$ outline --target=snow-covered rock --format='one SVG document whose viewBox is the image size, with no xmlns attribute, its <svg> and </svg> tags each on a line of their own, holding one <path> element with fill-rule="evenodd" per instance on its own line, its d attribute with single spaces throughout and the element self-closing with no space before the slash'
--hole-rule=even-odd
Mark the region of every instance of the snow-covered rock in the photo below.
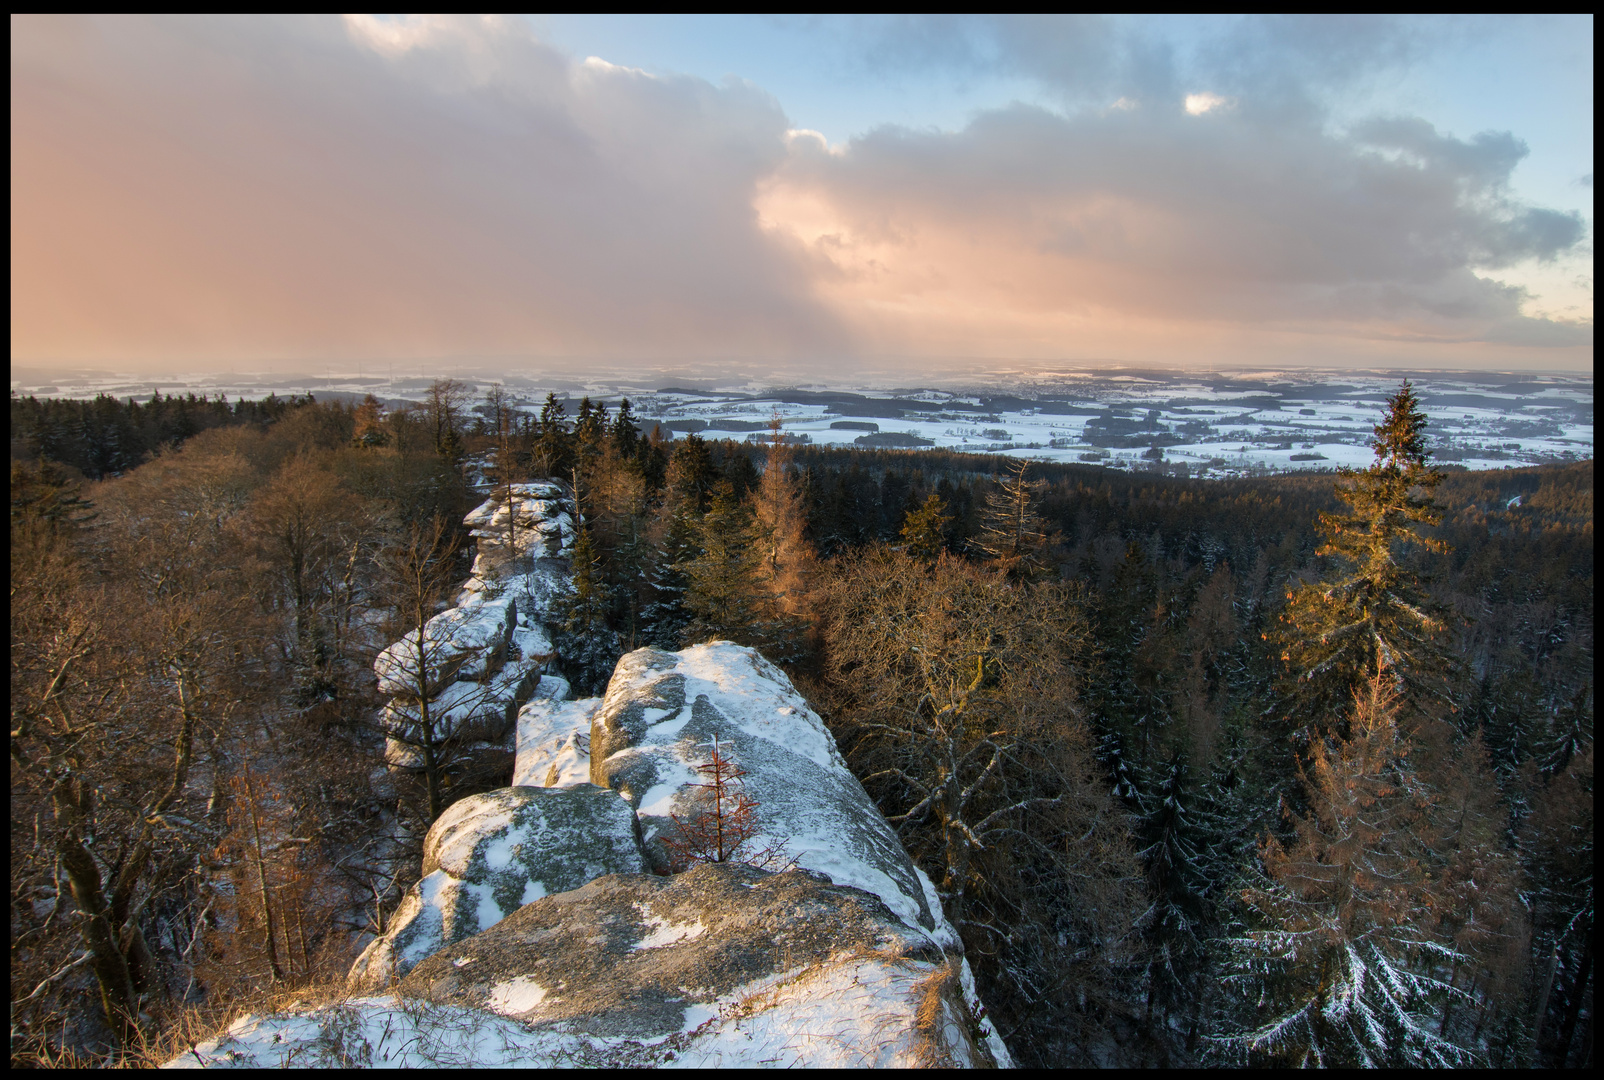
<svg viewBox="0 0 1604 1080">
<path fill-rule="evenodd" d="M 511 501 L 520 520 L 539 520 L 566 511 L 570 504 L 570 497 L 566 486 L 554 481 L 533 481 L 510 484 Z M 484 528 L 499 518 L 504 522 L 511 517 L 504 492 L 498 488 L 494 493 L 465 517 L 462 523 L 470 529 Z"/>
<path fill-rule="evenodd" d="M 511 499 L 498 490 L 465 517 L 464 522 L 472 535 L 505 554 L 531 558 L 561 558 L 571 553 L 576 531 L 570 512 L 572 504 L 566 488 L 548 483 L 512 485 Z M 486 566 L 493 565 L 495 559 L 486 559 Z M 476 576 L 480 572 L 476 563 Z"/>
<path fill-rule="evenodd" d="M 560 604 L 571 588 L 571 567 L 567 558 L 538 558 L 519 562 L 515 570 L 501 555 L 493 569 L 485 571 L 490 577 L 480 576 L 480 565 L 476 559 L 475 575 L 466 581 L 456 600 L 458 606 L 472 606 L 492 594 L 498 597 L 510 597 L 516 601 L 520 621 L 527 626 L 555 625 L 560 619 Z"/>
<path fill-rule="evenodd" d="M 668 870 L 669 858 L 661 840 L 675 828 L 672 815 L 689 816 L 698 809 L 702 777 L 695 768 L 707 761 L 715 735 L 724 754 L 745 771 L 745 793 L 756 801 L 759 833 L 751 843 L 756 850 L 781 845 L 800 867 L 826 874 L 833 882 L 870 891 L 910 925 L 956 939 L 939 915 L 932 915 L 926 887 L 895 834 L 846 765 L 829 731 L 785 675 L 754 650 L 727 642 L 712 642 L 673 653 L 641 648 L 621 658 L 594 719 L 590 739 L 592 783 L 610 787 L 624 797 L 640 817 L 647 853 L 656 869 Z"/>
<path fill-rule="evenodd" d="M 432 826 L 425 839 L 421 879 L 408 893 L 384 934 L 371 943 L 351 968 L 349 983 L 355 992 L 377 991 L 444 946 L 484 931 L 524 905 L 549 894 L 567 891 L 606 874 L 641 872 L 644 868 L 635 819 L 626 805 L 605 789 L 585 785 L 566 788 L 511 787 L 463 799 L 451 805 Z"/>
<path fill-rule="evenodd" d="M 603 701 L 597 698 L 568 701 L 538 696 L 518 712 L 513 784 L 517 785 L 562 787 L 591 782 L 590 736 L 592 719 Z"/>
<path fill-rule="evenodd" d="M 168 1066 L 627 1067 L 1009 1065 L 1007 1050 L 985 1019 L 962 948 L 927 877 L 914 867 L 841 758 L 828 731 L 781 672 L 752 650 L 718 642 L 673 653 L 639 650 L 621 660 L 604 698 L 573 702 L 563 680 L 544 676 L 516 720 L 516 785 L 451 805 L 426 836 L 422 875 L 384 932 L 354 964 L 347 983 L 354 995 L 395 987 L 396 994 L 244 1018 Z M 758 801 L 759 846 L 783 844 L 796 865 L 777 874 L 737 863 L 701 864 L 669 877 L 646 872 L 671 814 L 691 811 L 692 785 L 713 736 L 746 773 L 745 791 Z"/>
<path fill-rule="evenodd" d="M 429 725 L 435 740 L 455 739 L 459 743 L 501 743 L 512 732 L 519 708 L 546 678 L 540 674 L 545 658 L 511 660 L 486 682 L 460 681 L 449 684 L 429 701 Z M 392 698 L 381 712 L 380 722 L 387 734 L 386 759 L 390 767 L 416 769 L 424 764 L 420 747 L 424 738 L 422 705 L 405 697 Z M 555 677 L 552 681 L 566 689 L 566 682 Z"/>
<path fill-rule="evenodd" d="M 547 661 L 555 655 L 555 650 L 549 634 L 541 625 L 520 625 L 513 630 L 509 656 L 524 660 Z"/>
<path fill-rule="evenodd" d="M 381 652 L 373 664 L 381 693 L 392 695 L 416 695 L 423 680 L 430 695 L 457 679 L 485 679 L 496 672 L 505 658 L 517 617 L 514 598 L 508 596 L 495 599 L 480 599 L 468 606 L 459 606 L 437 614 L 425 624 L 421 650 L 416 629 Z"/>
<path fill-rule="evenodd" d="M 887 909 L 877 897 L 800 870 L 773 875 L 738 864 L 704 864 L 672 878 L 630 874 L 601 878 L 575 891 L 527 905 L 489 931 L 442 950 L 416 967 L 399 986 L 400 994 L 443 1006 L 463 1006 L 516 1018 L 533 1028 L 579 1037 L 597 1048 L 622 1042 L 664 1049 L 659 1060 L 685 1066 L 780 1065 L 894 1066 L 979 1063 L 974 1034 L 978 1024 L 964 1003 L 960 983 L 942 950 Z"/>
</svg>

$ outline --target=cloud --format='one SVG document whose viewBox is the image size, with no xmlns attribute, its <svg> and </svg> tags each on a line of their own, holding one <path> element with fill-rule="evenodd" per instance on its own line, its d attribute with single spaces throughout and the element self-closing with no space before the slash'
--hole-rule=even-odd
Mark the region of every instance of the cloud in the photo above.
<svg viewBox="0 0 1604 1080">
<path fill-rule="evenodd" d="M 957 132 L 882 127 L 840 145 L 793 126 L 776 99 L 751 83 L 664 76 L 553 50 L 517 22 L 490 17 L 24 18 L 12 22 L 12 346 L 14 359 L 166 361 L 455 356 L 789 359 L 863 354 L 1280 363 L 1299 358 L 1430 361 L 1508 362 L 1513 350 L 1590 349 L 1591 296 L 1544 319 L 1518 281 L 1522 267 L 1566 268 L 1590 243 L 1583 218 L 1516 200 L 1509 181 L 1527 146 L 1507 131 L 1456 138 L 1415 117 L 1387 115 L 1339 130 L 1324 103 L 1343 88 L 1399 68 L 1428 47 L 1418 25 L 1397 19 L 1242 19 L 1188 52 L 1130 24 L 1094 17 L 894 18 L 866 37 L 863 55 L 886 65 L 1023 73 L 1048 89 L 1053 108 L 1022 103 L 981 112 Z"/>
<path fill-rule="evenodd" d="M 753 356 L 840 352 L 850 347 L 829 312 L 809 299 L 805 266 L 759 228 L 752 203 L 755 186 L 786 159 L 788 120 L 772 97 L 750 84 L 656 77 L 602 62 L 576 62 L 536 40 L 521 23 L 493 18 L 40 18 L 12 21 L 12 338 L 13 356 L 199 358 L 462 355 Z"/>
<path fill-rule="evenodd" d="M 1170 99 L 1167 108 L 1056 110 L 1020 104 L 980 114 L 960 132 L 880 128 L 826 157 L 796 142 L 784 171 L 764 189 L 763 220 L 829 265 L 819 287 L 845 319 L 874 340 L 967 350 L 1011 348 L 1016 354 L 1046 356 L 1146 339 L 1161 350 L 1292 334 L 1353 342 L 1456 342 L 1547 347 L 1584 345 L 1591 341 L 1591 321 L 1564 323 L 1522 315 L 1525 292 L 1489 278 L 1487 273 L 1576 253 L 1588 231 L 1580 216 L 1523 204 L 1510 193 L 1509 177 L 1528 149 L 1509 132 L 1458 139 L 1417 118 L 1375 118 L 1345 132 L 1283 111 L 1249 107 L 1250 90 L 1239 99 L 1202 92 Z"/>
<path fill-rule="evenodd" d="M 1233 103 L 1231 99 L 1225 98 L 1207 91 L 1198 93 L 1186 95 L 1184 99 L 1184 110 L 1191 115 L 1201 115 L 1215 109 L 1227 107 Z"/>
</svg>

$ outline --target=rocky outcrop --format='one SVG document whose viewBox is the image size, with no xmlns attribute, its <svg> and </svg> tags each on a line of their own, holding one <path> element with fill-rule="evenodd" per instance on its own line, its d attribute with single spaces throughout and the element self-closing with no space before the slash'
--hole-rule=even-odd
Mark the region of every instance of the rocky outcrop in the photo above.
<svg viewBox="0 0 1604 1080">
<path fill-rule="evenodd" d="M 437 951 L 400 982 L 397 997 L 369 997 L 322 1008 L 242 1019 L 220 1037 L 199 1044 L 172 1066 L 558 1067 L 958 1067 L 997 1064 L 998 1045 L 978 1015 L 959 964 L 870 895 L 801 870 L 772 874 L 740 865 L 704 865 L 670 878 L 647 875 L 603 876 L 576 890 L 529 903 L 488 931 Z"/>
<path fill-rule="evenodd" d="M 242 1020 L 171 1065 L 549 1067 L 563 1065 L 887 1066 L 1007 1064 L 1007 1052 L 984 1018 L 960 943 L 933 890 L 853 776 L 820 718 L 780 671 L 751 649 L 717 641 L 676 652 L 641 649 L 622 657 L 603 697 L 570 702 L 567 683 L 540 672 L 550 653 L 549 625 L 569 584 L 565 553 L 573 531 L 558 484 L 515 485 L 511 507 L 491 498 L 466 519 L 481 541 L 480 557 L 455 609 L 432 621 L 422 638 L 392 645 L 392 667 L 414 661 L 428 670 L 430 721 L 464 738 L 494 740 L 509 730 L 515 745 L 514 786 L 454 802 L 426 835 L 421 879 L 349 973 L 352 994 L 393 993 Z M 670 846 L 681 821 L 706 820 L 705 766 L 716 743 L 750 803 L 750 849 L 775 855 L 758 865 L 690 861 Z M 422 725 L 418 696 L 399 692 L 384 716 L 397 733 Z M 404 739 L 392 739 L 393 764 L 404 767 Z M 451 655 L 436 643 L 473 642 Z"/>
<path fill-rule="evenodd" d="M 471 535 L 481 540 L 480 554 L 485 566 L 492 566 L 501 551 L 525 558 L 565 558 L 570 555 L 576 534 L 570 497 L 564 485 L 549 481 L 510 484 L 510 493 L 498 488 L 495 494 L 464 518 Z M 476 576 L 481 564 L 476 563 Z"/>
<path fill-rule="evenodd" d="M 348 981 L 355 992 L 379 990 L 441 948 L 487 930 L 524 905 L 551 894 L 568 891 L 606 874 L 640 873 L 644 868 L 634 815 L 612 793 L 590 784 L 563 788 L 513 787 L 463 799 L 451 805 L 429 831 L 425 840 L 421 880 L 408 892 L 385 932 L 369 945 L 353 967 Z"/>
<path fill-rule="evenodd" d="M 665 871 L 671 862 L 662 840 L 675 834 L 674 815 L 686 818 L 698 812 L 701 796 L 697 766 L 706 762 L 716 737 L 724 754 L 745 771 L 744 790 L 756 802 L 759 831 L 751 843 L 757 849 L 782 847 L 799 867 L 823 873 L 836 883 L 868 890 L 911 925 L 949 933 L 933 914 L 931 892 L 895 835 L 844 762 L 827 728 L 786 676 L 753 649 L 715 641 L 673 653 L 641 648 L 621 658 L 590 729 L 591 781 L 619 792 L 639 815 L 651 865 Z"/>
<path fill-rule="evenodd" d="M 399 985 L 402 997 L 483 1009 L 600 1045 L 615 1040 L 664 1047 L 686 1065 L 712 1063 L 731 1050 L 749 1062 L 799 1038 L 816 1043 L 790 1062 L 893 1065 L 975 1062 L 980 1056 L 961 994 L 940 985 L 948 971 L 947 957 L 928 935 L 915 932 L 870 893 L 833 885 L 822 875 L 801 871 L 772 874 L 737 864 L 705 864 L 673 877 L 638 875 L 599 878 L 580 889 L 528 905 L 486 933 L 443 950 L 420 965 Z M 922 1034 L 918 1021 L 924 991 L 940 1000 L 927 1008 L 948 1014 Z M 848 983 L 862 991 L 851 1004 L 835 995 Z"/>
<path fill-rule="evenodd" d="M 422 647 L 416 629 L 381 652 L 373 664 L 381 693 L 415 696 L 423 685 L 431 695 L 458 678 L 481 680 L 495 673 L 505 661 L 518 615 L 513 599 L 486 600 L 482 598 L 473 606 L 452 608 L 433 617 L 425 624 Z"/>
<path fill-rule="evenodd" d="M 487 500 L 464 519 L 480 540 L 474 575 L 460 593 L 455 606 L 430 618 L 420 634 L 416 629 L 381 652 L 373 663 L 380 691 L 393 697 L 379 717 L 387 736 L 385 760 L 392 769 L 419 769 L 423 763 L 422 742 L 452 740 L 457 746 L 500 744 L 511 734 L 519 707 L 542 694 L 542 675 L 554 654 L 550 626 L 559 600 L 568 587 L 569 567 L 562 555 L 571 549 L 572 525 L 567 490 L 555 483 L 513 485 L 511 507 L 503 493 Z M 560 694 L 552 688 L 544 696 L 568 697 L 565 683 Z"/>
</svg>

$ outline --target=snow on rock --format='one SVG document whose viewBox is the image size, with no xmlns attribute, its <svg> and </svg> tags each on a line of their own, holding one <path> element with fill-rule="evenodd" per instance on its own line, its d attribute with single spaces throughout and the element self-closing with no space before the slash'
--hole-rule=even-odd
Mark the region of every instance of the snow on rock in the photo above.
<svg viewBox="0 0 1604 1080">
<path fill-rule="evenodd" d="M 514 629 L 509 657 L 516 653 L 518 659 L 545 661 L 550 659 L 556 654 L 549 635 L 542 626 L 534 625 L 530 626 L 519 626 Z"/>
<path fill-rule="evenodd" d="M 560 604 L 571 590 L 572 572 L 568 558 L 535 558 L 529 570 L 522 574 L 509 588 L 510 593 L 518 598 L 521 610 L 528 610 L 531 620 L 553 626 L 560 621 Z"/>
<path fill-rule="evenodd" d="M 442 1007 L 479 1009 L 522 1020 L 531 1030 L 577 1036 L 598 1052 L 626 1047 L 633 1056 L 656 1048 L 658 1061 L 636 1056 L 635 1062 L 689 1066 L 905 1066 L 917 1064 L 977 1064 L 989 1055 L 974 1040 L 977 1023 L 945 954 L 926 934 L 911 928 L 870 892 L 833 885 L 821 875 L 800 870 L 771 874 L 739 864 L 704 864 L 672 877 L 616 874 L 525 906 L 489 931 L 446 948 L 414 968 L 398 986 L 399 993 Z"/>
<path fill-rule="evenodd" d="M 461 744 L 496 744 L 512 735 L 517 708 L 534 696 L 568 696 L 567 691 L 541 693 L 540 670 L 556 655 L 548 625 L 556 621 L 559 601 L 570 590 L 571 568 L 564 558 L 519 558 L 493 526 L 518 517 L 523 532 L 533 536 L 542 529 L 559 538 L 571 526 L 566 489 L 552 481 L 511 485 L 515 510 L 510 512 L 499 495 L 489 499 L 465 518 L 467 524 L 483 526 L 474 572 L 458 595 L 456 606 L 435 616 L 425 625 L 421 647 L 416 630 L 383 651 L 374 663 L 381 693 L 395 697 L 379 718 L 387 732 L 386 761 L 394 769 L 416 769 L 422 765 L 421 736 L 456 738 Z M 423 731 L 420 691 L 429 697 L 430 734 Z"/>
<path fill-rule="evenodd" d="M 621 659 L 604 698 L 570 702 L 568 684 L 529 665 L 520 692 L 534 695 L 516 717 L 516 786 L 462 800 L 450 806 L 426 836 L 420 880 L 349 973 L 352 994 L 396 993 L 243 1018 L 166 1067 L 816 1067 L 1008 1066 L 1008 1052 L 986 1019 L 960 941 L 944 918 L 932 883 L 913 864 L 843 761 L 827 729 L 782 674 L 751 649 L 719 641 L 673 653 L 641 649 Z M 776 874 L 737 863 L 699 864 L 671 877 L 648 873 L 669 815 L 691 809 L 688 789 L 714 735 L 746 773 L 746 792 L 758 801 L 759 847 L 783 841 L 796 866 Z"/>
<path fill-rule="evenodd" d="M 521 709 L 517 717 L 516 753 L 513 777 L 514 785 L 564 787 L 591 782 L 590 739 L 592 719 L 603 699 L 592 698 L 575 701 L 557 700 L 555 695 L 538 696 Z"/>
<path fill-rule="evenodd" d="M 573 1040 L 537 1031 L 482 1010 L 420 1006 L 391 996 L 371 996 L 320 1007 L 241 1017 L 219 1036 L 203 1041 L 161 1067 L 169 1069 L 227 1068 L 240 1069 L 291 1068 L 410 1068 L 531 1067 L 564 1061 L 563 1048 Z"/>
<path fill-rule="evenodd" d="M 508 554 L 536 558 L 561 558 L 571 553 L 576 531 L 570 512 L 572 503 L 566 488 L 551 482 L 512 485 L 511 498 L 500 489 L 463 519 L 471 534 Z"/>
<path fill-rule="evenodd" d="M 544 658 L 509 662 L 487 682 L 460 681 L 448 685 L 429 701 L 429 725 L 437 742 L 451 737 L 460 742 L 502 742 L 512 730 L 520 704 L 531 696 L 531 689 L 546 682 L 540 673 Z M 420 746 L 424 740 L 423 709 L 419 703 L 398 696 L 385 706 L 379 720 L 387 734 L 386 763 L 397 768 L 419 768 L 423 764 Z M 566 684 L 563 680 L 553 679 L 554 683 Z"/>
<path fill-rule="evenodd" d="M 466 798 L 451 805 L 434 824 L 425 838 L 421 880 L 409 891 L 384 934 L 371 943 L 353 965 L 348 982 L 356 993 L 377 991 L 443 947 L 488 929 L 522 906 L 549 894 L 567 891 L 603 875 L 644 871 L 635 817 L 621 800 L 610 792 L 589 784 L 564 788 L 512 787 Z"/>
<path fill-rule="evenodd" d="M 471 575 L 457 598 L 458 607 L 470 607 L 486 597 L 515 597 L 524 625 L 555 622 L 556 603 L 566 591 L 571 572 L 568 561 L 577 532 L 574 522 L 572 498 L 566 486 L 552 480 L 512 484 L 510 496 L 500 488 L 464 518 L 464 523 L 479 543 Z"/>
<path fill-rule="evenodd" d="M 615 789 L 637 812 L 653 867 L 667 870 L 668 858 L 660 838 L 674 827 L 671 815 L 687 816 L 697 809 L 697 765 L 707 760 L 713 738 L 745 772 L 745 791 L 756 803 L 760 835 L 752 841 L 756 850 L 782 842 L 799 867 L 824 873 L 838 885 L 855 886 L 877 895 L 904 921 L 936 935 L 942 945 L 956 948 L 956 938 L 928 897 L 926 885 L 885 820 L 846 765 L 823 722 L 785 676 L 754 649 L 716 641 L 673 653 L 641 648 L 621 658 L 591 726 L 591 782 Z"/>
<path fill-rule="evenodd" d="M 425 624 L 422 649 L 415 629 L 380 653 L 373 664 L 381 693 L 392 695 L 417 695 L 421 678 L 426 681 L 426 693 L 436 693 L 447 684 L 458 679 L 482 679 L 494 674 L 505 658 L 516 621 L 516 606 L 511 596 L 493 600 L 482 599 L 470 606 L 452 608 L 435 616 Z"/>
<path fill-rule="evenodd" d="M 538 520 L 564 511 L 569 503 L 569 495 L 565 486 L 552 480 L 509 484 L 512 501 L 517 509 L 520 520 Z M 471 529 L 486 527 L 499 517 L 503 522 L 510 517 L 503 490 L 499 489 L 463 519 L 463 524 Z"/>
</svg>

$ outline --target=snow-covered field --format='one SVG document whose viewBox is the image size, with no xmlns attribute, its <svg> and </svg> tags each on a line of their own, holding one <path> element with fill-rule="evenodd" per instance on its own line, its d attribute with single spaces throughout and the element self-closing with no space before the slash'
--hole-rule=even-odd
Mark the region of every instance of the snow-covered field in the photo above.
<svg viewBox="0 0 1604 1080">
<path fill-rule="evenodd" d="M 581 395 L 615 404 L 626 395 L 645 428 L 659 422 L 667 435 L 696 430 L 710 438 L 765 438 L 768 420 L 778 412 L 786 434 L 816 445 L 940 447 L 1057 462 L 1089 462 L 1126 469 L 1185 466 L 1191 476 L 1215 476 L 1366 465 L 1372 456 L 1366 444 L 1385 397 L 1396 389 L 1402 374 L 1382 371 L 1082 372 L 993 372 L 973 379 L 949 378 L 933 384 L 788 385 L 782 389 L 749 373 L 687 381 L 668 371 L 633 370 L 548 378 L 511 370 L 452 373 L 480 391 L 499 379 L 525 410 L 536 411 L 549 388 L 567 400 L 570 417 Z M 1586 375 L 1422 372 L 1409 374 L 1423 400 L 1438 461 L 1482 470 L 1593 457 L 1592 378 Z M 12 392 L 53 396 L 148 395 L 152 389 L 252 397 L 313 391 L 320 397 L 372 394 L 391 404 L 420 399 L 430 379 L 329 373 L 319 376 L 176 374 L 162 380 L 80 372 L 72 376 L 13 369 Z"/>
</svg>

